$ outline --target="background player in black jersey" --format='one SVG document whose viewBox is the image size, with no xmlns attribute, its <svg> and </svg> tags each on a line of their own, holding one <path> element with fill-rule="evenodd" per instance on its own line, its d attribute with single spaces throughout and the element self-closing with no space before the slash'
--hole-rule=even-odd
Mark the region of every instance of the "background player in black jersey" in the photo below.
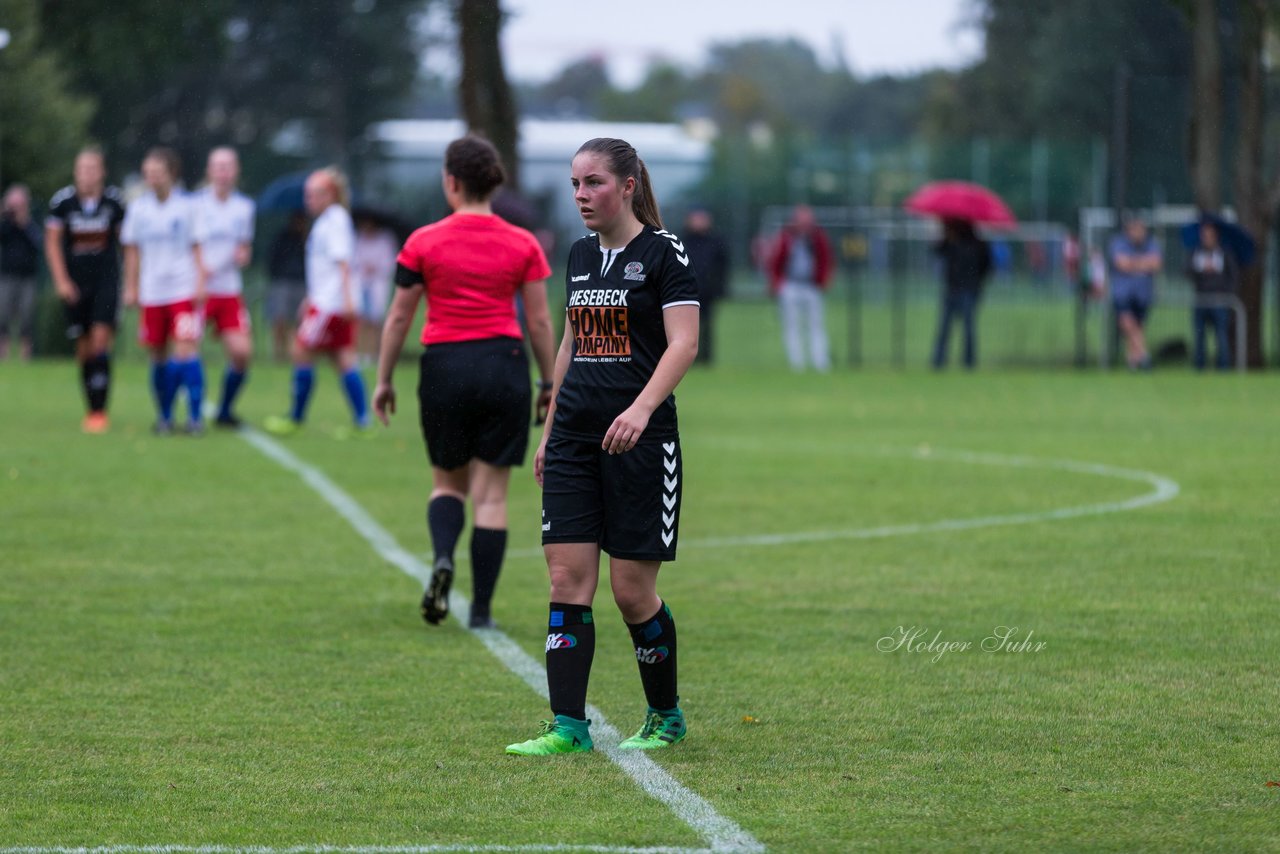
<svg viewBox="0 0 1280 854">
<path fill-rule="evenodd" d="M 633 640 L 648 707 L 643 727 L 619 746 L 624 749 L 662 749 L 683 739 L 687 728 L 677 700 L 676 631 L 671 612 L 655 591 L 660 564 L 675 557 L 682 471 L 673 391 L 697 356 L 699 319 L 697 284 L 684 244 L 664 229 L 646 167 L 632 146 L 622 140 L 602 138 L 585 142 L 573 159 L 571 176 L 575 202 L 585 225 L 595 233 L 572 246 L 567 269 L 567 326 L 555 364 L 553 402 L 535 460 L 535 476 L 543 489 L 543 543 L 552 587 L 546 660 L 552 719 L 531 740 L 508 746 L 508 754 L 535 755 L 581 752 L 593 749 L 584 707 L 596 636 L 591 605 L 598 585 L 601 550 L 609 555 L 610 587 Z"/>
<path fill-rule="evenodd" d="M 118 189 L 105 185 L 106 172 L 103 153 L 93 146 L 80 151 L 74 163 L 74 183 L 52 196 L 45 231 L 45 254 L 56 292 L 64 304 L 68 323 L 67 336 L 76 342 L 76 359 L 80 366 L 88 412 L 81 426 L 88 433 L 102 433 L 108 429 L 107 407 L 110 381 L 110 359 L 118 313 L 120 280 L 118 237 L 125 210 Z"/>
</svg>

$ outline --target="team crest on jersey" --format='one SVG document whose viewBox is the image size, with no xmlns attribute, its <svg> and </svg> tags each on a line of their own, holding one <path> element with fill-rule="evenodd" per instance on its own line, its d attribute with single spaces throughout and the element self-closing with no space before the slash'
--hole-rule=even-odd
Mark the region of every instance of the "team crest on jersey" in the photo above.
<svg viewBox="0 0 1280 854">
<path fill-rule="evenodd" d="M 624 279 L 634 281 L 645 281 L 645 277 L 644 268 L 642 263 L 633 261 L 627 264 L 624 269 Z"/>
</svg>

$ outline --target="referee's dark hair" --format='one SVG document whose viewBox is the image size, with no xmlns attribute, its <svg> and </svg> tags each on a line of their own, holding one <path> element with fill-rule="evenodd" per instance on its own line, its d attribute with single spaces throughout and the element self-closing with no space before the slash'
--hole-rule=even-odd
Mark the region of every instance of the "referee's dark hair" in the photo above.
<svg viewBox="0 0 1280 854">
<path fill-rule="evenodd" d="M 475 201 L 485 201 L 505 180 L 505 172 L 498 151 L 492 143 L 478 136 L 468 135 L 451 142 L 446 149 L 444 167 L 446 172 L 461 183 L 466 197 Z"/>
<path fill-rule="evenodd" d="M 586 152 L 603 155 L 606 159 L 610 172 L 621 179 L 634 178 L 636 182 L 636 189 L 632 199 L 633 213 L 640 222 L 657 229 L 663 228 L 657 200 L 653 191 L 647 168 L 633 147 L 625 140 L 613 138 L 594 138 L 584 143 L 578 150 L 579 154 Z"/>
<path fill-rule="evenodd" d="M 144 160 L 157 160 L 164 164 L 172 180 L 176 183 L 181 178 L 181 159 L 175 150 L 166 146 L 153 146 L 145 153 Z"/>
</svg>

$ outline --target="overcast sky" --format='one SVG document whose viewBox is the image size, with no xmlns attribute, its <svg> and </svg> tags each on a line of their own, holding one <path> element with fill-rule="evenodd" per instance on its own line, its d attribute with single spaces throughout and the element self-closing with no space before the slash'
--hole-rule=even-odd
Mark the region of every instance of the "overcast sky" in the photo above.
<svg viewBox="0 0 1280 854">
<path fill-rule="evenodd" d="M 931 67 L 957 67 L 975 59 L 982 45 L 974 29 L 962 25 L 970 5 L 967 0 L 685 0 L 681 2 L 586 2 L 582 0 L 506 0 L 504 7 L 512 14 L 502 33 L 508 75 L 517 82 L 543 82 L 570 62 L 597 54 L 606 57 L 614 84 L 629 87 L 638 83 L 647 64 L 662 57 L 685 66 L 701 65 L 708 44 L 758 38 L 798 38 L 810 45 L 825 65 L 834 61 L 837 45 L 856 74 L 912 72 Z"/>
</svg>

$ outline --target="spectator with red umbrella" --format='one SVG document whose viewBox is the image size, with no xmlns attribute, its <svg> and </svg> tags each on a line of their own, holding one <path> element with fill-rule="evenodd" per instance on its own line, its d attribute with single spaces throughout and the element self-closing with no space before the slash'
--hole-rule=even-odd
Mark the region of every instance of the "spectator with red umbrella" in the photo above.
<svg viewBox="0 0 1280 854">
<path fill-rule="evenodd" d="M 983 287 L 992 267 L 992 254 L 989 244 L 978 236 L 972 223 L 965 220 L 948 218 L 943 222 L 943 238 L 933 249 L 942 262 L 943 291 L 940 318 L 932 358 L 933 368 L 940 370 L 947 364 L 950 329 L 955 319 L 960 319 L 963 330 L 963 364 L 968 370 L 976 367 L 977 353 L 976 315 Z"/>
<path fill-rule="evenodd" d="M 948 357 L 950 329 L 955 319 L 961 320 L 964 334 L 963 361 L 965 367 L 971 369 L 976 366 L 977 354 L 976 316 L 983 286 L 992 269 L 993 257 L 989 244 L 978 236 L 973 223 L 981 222 L 996 226 L 1011 227 L 1017 223 L 1008 207 L 996 194 L 981 186 L 959 181 L 940 181 L 924 185 L 906 201 L 905 208 L 912 212 L 935 215 L 943 219 L 943 238 L 933 249 L 942 261 L 943 291 L 939 324 L 931 363 L 936 370 L 945 367 Z"/>
</svg>

